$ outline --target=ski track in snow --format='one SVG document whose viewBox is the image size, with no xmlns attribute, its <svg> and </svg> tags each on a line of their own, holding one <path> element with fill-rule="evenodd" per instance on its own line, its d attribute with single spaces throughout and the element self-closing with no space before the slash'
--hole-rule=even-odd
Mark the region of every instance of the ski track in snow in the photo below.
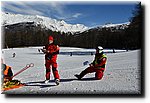
<svg viewBox="0 0 150 103">
<path fill-rule="evenodd" d="M 66 55 L 58 55 L 58 59 L 57 61 L 58 65 L 58 69 L 60 76 L 61 80 L 60 85 L 56 86 L 56 85 L 53 79 L 53 74 L 51 74 L 51 79 L 50 83 L 46 84 L 42 83 L 45 79 L 44 54 L 38 52 L 38 48 L 41 48 L 39 47 L 35 47 L 31 48 L 13 48 L 1 50 L 5 53 L 2 54 L 4 59 L 5 63 L 12 67 L 13 71 L 14 74 L 24 67 L 25 65 L 30 63 L 34 63 L 34 67 L 32 67 L 13 78 L 16 79 L 21 80 L 22 83 L 26 83 L 28 85 L 23 87 L 15 89 L 2 92 L 2 93 L 7 94 L 131 94 L 138 94 L 141 92 L 140 87 L 140 72 L 141 74 L 140 67 L 140 50 L 116 53 L 111 53 L 107 54 L 108 58 L 106 69 L 104 76 L 102 80 L 94 80 L 94 73 L 88 74 L 82 79 L 84 80 L 77 80 L 74 76 L 74 74 L 80 73 L 81 71 L 85 69 L 88 65 L 83 66 L 83 62 L 86 61 L 92 62 L 94 58 L 94 55 L 72 55 L 74 56 Z M 62 52 L 63 51 L 75 50 L 73 51 L 80 50 L 76 48 L 71 48 L 61 47 Z M 16 57 L 12 58 L 12 53 L 16 53 Z"/>
</svg>

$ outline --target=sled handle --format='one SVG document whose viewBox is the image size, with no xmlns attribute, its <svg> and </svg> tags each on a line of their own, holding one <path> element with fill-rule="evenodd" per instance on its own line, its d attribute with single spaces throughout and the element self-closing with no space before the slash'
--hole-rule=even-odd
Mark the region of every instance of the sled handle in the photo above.
<svg viewBox="0 0 150 103">
<path fill-rule="evenodd" d="M 34 64 L 32 63 L 28 64 L 27 63 L 26 67 L 34 67 Z"/>
</svg>

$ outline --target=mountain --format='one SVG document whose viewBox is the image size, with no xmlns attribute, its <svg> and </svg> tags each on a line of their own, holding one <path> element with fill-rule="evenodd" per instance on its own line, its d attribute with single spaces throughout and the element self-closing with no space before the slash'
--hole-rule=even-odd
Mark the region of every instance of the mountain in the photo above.
<svg viewBox="0 0 150 103">
<path fill-rule="evenodd" d="M 124 23 L 115 24 L 109 23 L 103 25 L 99 25 L 94 27 L 89 28 L 89 30 L 100 30 L 104 28 L 111 29 L 112 32 L 119 30 L 122 30 L 128 28 L 130 24 L 130 22 L 126 22 Z"/>
<path fill-rule="evenodd" d="M 71 25 L 73 24 L 68 24 L 63 20 L 58 20 L 46 17 L 36 15 L 34 16 L 30 15 L 26 15 L 16 14 L 6 13 L 2 12 L 2 17 L 3 21 L 2 22 L 2 26 L 6 26 L 5 27 L 9 26 L 13 26 L 17 25 L 22 26 L 26 25 L 27 26 L 41 26 L 41 28 L 50 29 L 50 30 L 58 32 L 58 31 L 63 32 L 65 33 L 70 32 L 73 34 L 74 33 L 79 33 L 90 30 L 96 29 L 98 30 L 104 28 L 111 28 L 112 31 L 117 30 L 123 29 L 127 28 L 130 23 L 128 22 L 124 23 L 116 24 L 109 23 L 104 25 L 100 25 L 93 27 L 90 28 L 85 26 L 86 25 L 81 24 Z"/>
<path fill-rule="evenodd" d="M 7 13 L 3 13 L 2 11 L 2 17 L 3 21 L 2 22 L 2 26 L 6 26 L 11 25 L 24 23 L 22 24 L 29 24 L 27 25 L 31 24 L 35 26 L 39 26 L 39 25 L 43 28 L 52 30 L 53 31 L 58 31 L 66 33 L 69 32 L 73 33 L 78 32 L 82 32 L 88 29 L 88 27 L 87 27 L 82 24 L 75 24 L 77 25 L 68 24 L 63 20 L 58 20 L 46 17 L 35 15 L 36 16 L 28 15 L 15 14 Z"/>
</svg>

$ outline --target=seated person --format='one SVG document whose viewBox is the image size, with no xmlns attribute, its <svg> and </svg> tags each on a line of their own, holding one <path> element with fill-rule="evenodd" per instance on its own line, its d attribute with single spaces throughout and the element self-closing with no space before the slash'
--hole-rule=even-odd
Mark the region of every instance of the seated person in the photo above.
<svg viewBox="0 0 150 103">
<path fill-rule="evenodd" d="M 11 67 L 3 63 L 3 60 L 1 60 L 1 64 L 2 72 L 2 77 L 3 83 L 5 83 L 12 80 L 12 78 L 10 78 L 14 75 L 13 74 Z"/>
</svg>

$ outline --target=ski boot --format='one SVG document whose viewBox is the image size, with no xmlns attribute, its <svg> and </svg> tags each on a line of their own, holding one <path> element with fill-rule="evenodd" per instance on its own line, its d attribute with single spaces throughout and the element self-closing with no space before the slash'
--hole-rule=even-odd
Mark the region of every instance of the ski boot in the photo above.
<svg viewBox="0 0 150 103">
<path fill-rule="evenodd" d="M 47 84 L 49 83 L 49 80 L 45 80 L 44 83 Z"/>
<path fill-rule="evenodd" d="M 55 79 L 56 86 L 57 85 L 59 85 L 60 80 L 59 79 Z"/>
<path fill-rule="evenodd" d="M 81 80 L 81 76 L 77 74 L 73 75 L 79 80 Z"/>
</svg>

